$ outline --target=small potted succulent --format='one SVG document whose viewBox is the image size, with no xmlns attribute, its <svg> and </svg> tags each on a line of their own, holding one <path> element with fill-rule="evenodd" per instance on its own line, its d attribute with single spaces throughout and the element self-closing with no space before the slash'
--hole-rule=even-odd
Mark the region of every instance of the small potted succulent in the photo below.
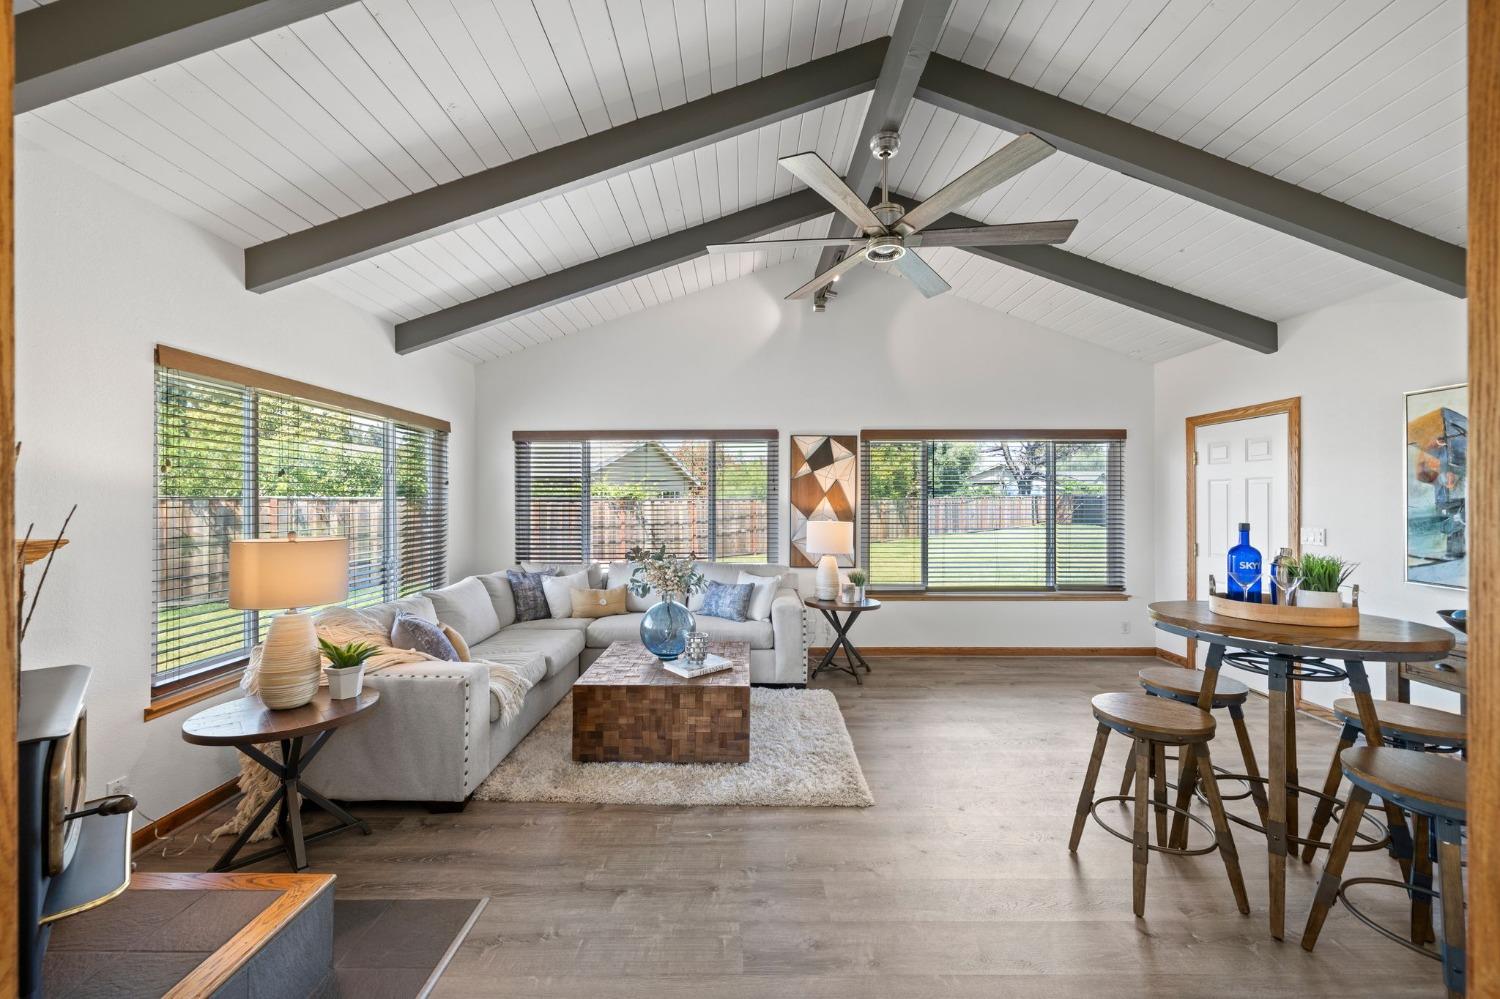
<svg viewBox="0 0 1500 999">
<path fill-rule="evenodd" d="M 853 603 L 862 604 L 866 597 L 866 586 L 868 579 L 867 573 L 863 569 L 853 568 L 847 574 L 848 580 L 855 588 L 855 593 Z"/>
<path fill-rule="evenodd" d="M 1291 575 L 1297 583 L 1296 605 L 1306 607 L 1333 608 L 1342 607 L 1341 587 L 1359 565 L 1334 555 L 1304 554 L 1292 562 Z"/>
<path fill-rule="evenodd" d="M 319 644 L 323 654 L 329 661 L 325 669 L 330 697 L 337 700 L 353 698 L 361 694 L 365 661 L 379 653 L 379 647 L 363 642 L 352 642 L 345 645 L 338 645 L 320 638 Z"/>
</svg>

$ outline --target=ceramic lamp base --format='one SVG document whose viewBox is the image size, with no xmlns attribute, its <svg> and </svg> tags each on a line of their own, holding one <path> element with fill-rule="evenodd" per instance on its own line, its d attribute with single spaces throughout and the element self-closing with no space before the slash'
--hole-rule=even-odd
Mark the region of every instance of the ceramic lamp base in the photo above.
<svg viewBox="0 0 1500 999">
<path fill-rule="evenodd" d="M 821 559 L 817 568 L 815 585 L 817 598 L 821 600 L 834 600 L 838 597 L 840 583 L 836 557 L 832 555 L 824 555 Z"/>
<path fill-rule="evenodd" d="M 260 697 L 269 708 L 281 710 L 300 707 L 310 702 L 319 687 L 321 663 L 312 614 L 288 612 L 272 618 L 265 643 L 262 647 L 257 679 Z"/>
</svg>

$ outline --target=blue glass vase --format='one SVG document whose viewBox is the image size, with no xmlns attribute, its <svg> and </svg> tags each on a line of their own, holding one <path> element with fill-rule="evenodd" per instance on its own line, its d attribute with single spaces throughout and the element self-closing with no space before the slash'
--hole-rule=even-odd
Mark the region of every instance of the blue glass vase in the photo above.
<svg viewBox="0 0 1500 999">
<path fill-rule="evenodd" d="M 641 622 L 640 635 L 643 645 L 658 658 L 664 662 L 674 661 L 685 652 L 685 634 L 696 629 L 695 617 L 686 606 L 669 596 L 647 610 Z"/>
</svg>

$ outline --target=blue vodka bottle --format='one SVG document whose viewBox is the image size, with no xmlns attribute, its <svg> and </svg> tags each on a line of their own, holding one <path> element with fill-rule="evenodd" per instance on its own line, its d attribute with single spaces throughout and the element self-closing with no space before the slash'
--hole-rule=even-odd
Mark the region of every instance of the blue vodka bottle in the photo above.
<svg viewBox="0 0 1500 999">
<path fill-rule="evenodd" d="M 1238 524 L 1239 542 L 1228 550 L 1228 571 L 1227 594 L 1231 599 L 1253 602 L 1261 601 L 1262 585 L 1262 560 L 1260 552 L 1249 543 L 1250 523 Z"/>
</svg>

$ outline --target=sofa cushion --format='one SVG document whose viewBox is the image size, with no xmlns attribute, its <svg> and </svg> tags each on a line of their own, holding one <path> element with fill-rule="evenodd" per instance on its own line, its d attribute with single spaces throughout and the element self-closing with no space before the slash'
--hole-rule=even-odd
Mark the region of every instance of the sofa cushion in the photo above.
<svg viewBox="0 0 1500 999">
<path fill-rule="evenodd" d="M 487 589 L 477 577 L 470 576 L 441 589 L 428 591 L 424 594 L 431 602 L 439 621 L 453 627 L 470 646 L 500 631 L 500 621 Z"/>
<path fill-rule="evenodd" d="M 572 616 L 572 592 L 589 589 L 587 570 L 580 570 L 573 574 L 565 576 L 542 576 L 543 589 L 551 617 L 555 619 L 564 619 Z"/>
<path fill-rule="evenodd" d="M 516 611 L 513 593 L 505 571 L 483 574 L 477 577 L 485 588 L 489 595 L 502 629 L 516 622 Z"/>
<path fill-rule="evenodd" d="M 528 572 L 565 576 L 569 576 L 581 571 L 588 571 L 589 588 L 600 588 L 604 585 L 605 567 L 600 563 L 556 562 L 543 562 L 521 561 L 521 568 Z"/>
<path fill-rule="evenodd" d="M 627 610 L 634 613 L 642 613 L 660 599 L 653 589 L 644 596 L 638 596 L 630 587 L 633 572 L 639 563 L 618 561 L 609 563 L 607 583 L 608 587 L 627 586 Z"/>
<path fill-rule="evenodd" d="M 590 619 L 570 618 L 557 619 L 549 618 L 526 622 L 518 622 L 511 626 L 511 630 L 556 630 L 585 632 L 590 622 Z"/>
<path fill-rule="evenodd" d="M 513 626 L 472 647 L 471 654 L 475 660 L 512 661 L 509 657 L 528 654 L 540 654 L 546 659 L 546 677 L 555 676 L 578 658 L 585 646 L 585 634 L 577 629 L 522 628 Z"/>
<path fill-rule="evenodd" d="M 697 612 L 703 605 L 707 584 L 715 582 L 727 584 L 736 584 L 740 566 L 731 564 L 704 561 L 700 561 L 695 564 L 695 569 L 703 575 L 705 580 L 705 588 L 690 596 L 688 604 L 690 610 Z"/>
<path fill-rule="evenodd" d="M 503 663 L 516 668 L 524 679 L 534 686 L 547 677 L 547 666 L 545 657 L 539 653 L 517 653 L 501 658 L 491 659 L 490 662 Z M 503 689 L 500 683 L 492 677 L 495 670 L 491 669 L 492 678 L 489 684 L 489 721 L 493 724 L 501 719 L 503 708 Z"/>
<path fill-rule="evenodd" d="M 434 624 L 439 621 L 431 601 L 424 595 L 414 595 L 398 600 L 377 604 L 367 608 L 361 608 L 362 612 L 374 616 L 380 621 L 383 631 L 389 633 L 399 613 L 404 613 Z"/>
<path fill-rule="evenodd" d="M 712 640 L 749 642 L 752 649 L 773 649 L 774 645 L 772 624 L 768 621 L 752 621 L 736 622 L 708 616 L 696 616 L 697 629 L 710 635 Z M 593 620 L 587 624 L 587 643 L 589 648 L 602 649 L 617 641 L 639 641 L 640 624 L 644 614 L 634 613 Z"/>
<path fill-rule="evenodd" d="M 461 661 L 456 649 L 448 639 L 439 625 L 403 613 L 398 615 L 392 628 L 390 643 L 392 648 L 417 651 L 441 661 L 454 662 Z"/>
</svg>

